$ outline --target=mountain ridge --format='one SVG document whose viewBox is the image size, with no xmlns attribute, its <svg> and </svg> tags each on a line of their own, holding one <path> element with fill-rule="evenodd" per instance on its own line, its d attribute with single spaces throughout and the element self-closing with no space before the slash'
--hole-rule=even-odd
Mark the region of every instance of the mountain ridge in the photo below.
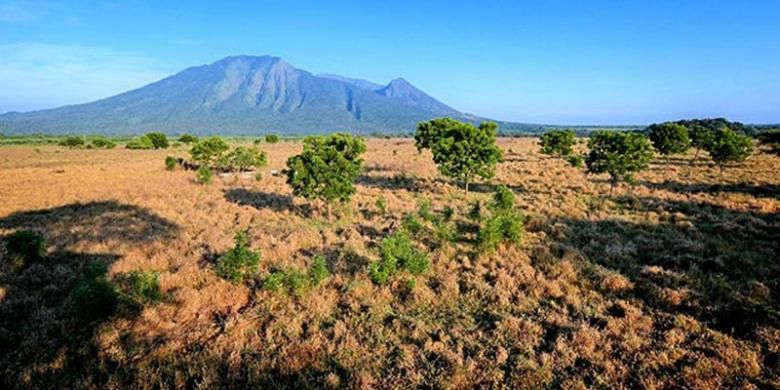
<svg viewBox="0 0 780 390">
<path fill-rule="evenodd" d="M 23 113 L 16 112 L 0 114 L 0 130 L 12 133 L 32 133 L 67 134 L 78 133 L 135 134 L 153 130 L 171 133 L 220 134 L 259 134 L 271 132 L 292 135 L 345 131 L 362 134 L 375 133 L 405 133 L 414 131 L 416 123 L 444 115 L 466 121 L 477 122 L 485 119 L 461 112 L 437 100 L 402 78 L 396 78 L 384 85 L 334 74 L 314 74 L 295 67 L 280 57 L 239 55 L 226 57 L 209 64 L 189 67 L 177 73 L 142 87 L 91 102 Z"/>
</svg>

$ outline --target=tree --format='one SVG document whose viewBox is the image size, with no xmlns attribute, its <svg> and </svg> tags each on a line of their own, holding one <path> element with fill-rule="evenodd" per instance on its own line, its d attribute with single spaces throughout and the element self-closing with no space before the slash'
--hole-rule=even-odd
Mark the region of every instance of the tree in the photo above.
<svg viewBox="0 0 780 390">
<path fill-rule="evenodd" d="M 559 157 L 569 156 L 573 153 L 573 149 L 572 149 L 576 142 L 576 136 L 574 130 L 552 130 L 542 135 L 540 141 L 541 151 L 543 154 L 552 155 Z"/>
<path fill-rule="evenodd" d="M 673 154 L 685 153 L 690 148 L 690 142 L 687 128 L 682 125 L 670 122 L 651 125 L 648 129 L 650 138 L 655 149 L 660 153 L 667 156 Z"/>
<path fill-rule="evenodd" d="M 714 134 L 712 143 L 709 146 L 708 151 L 714 161 L 719 165 L 721 169 L 729 162 L 742 162 L 750 155 L 753 149 L 752 141 L 750 137 L 738 134 L 727 127 L 720 127 Z"/>
<path fill-rule="evenodd" d="M 267 154 L 255 147 L 250 148 L 239 146 L 228 153 L 221 156 L 216 163 L 219 168 L 227 171 L 240 172 L 247 171 L 253 168 L 259 168 L 265 166 L 267 163 Z"/>
<path fill-rule="evenodd" d="M 151 141 L 151 142 L 154 149 L 163 149 L 168 148 L 169 142 L 167 137 L 164 133 L 158 132 L 151 132 L 144 135 Z"/>
<path fill-rule="evenodd" d="M 714 132 L 710 129 L 700 124 L 694 123 L 689 128 L 690 145 L 696 149 L 695 155 L 691 163 L 692 165 L 696 160 L 697 162 L 700 151 L 709 149 L 710 145 L 714 140 Z"/>
<path fill-rule="evenodd" d="M 415 144 L 419 152 L 420 150 L 427 149 L 431 149 L 432 146 L 448 128 L 452 128 L 462 124 L 462 123 L 451 118 L 437 118 L 429 121 L 418 123 L 415 135 Z"/>
<path fill-rule="evenodd" d="M 608 173 L 611 178 L 610 196 L 615 186 L 620 180 L 629 182 L 633 180 L 633 173 L 643 170 L 648 166 L 653 154 L 651 145 L 647 137 L 640 133 L 628 132 L 596 131 L 591 136 L 588 142 L 589 152 L 586 157 L 587 171 L 595 174 Z"/>
<path fill-rule="evenodd" d="M 209 167 L 216 163 L 229 148 L 228 145 L 222 138 L 214 136 L 206 139 L 197 141 L 191 148 L 190 153 L 194 161 L 198 162 L 201 165 Z"/>
<path fill-rule="evenodd" d="M 328 221 L 332 220 L 331 205 L 334 201 L 348 201 L 355 191 L 354 184 L 361 172 L 363 160 L 359 157 L 366 151 L 366 146 L 362 140 L 348 134 L 338 133 L 328 136 L 306 137 L 303 142 L 303 150 L 301 154 L 290 157 L 287 161 L 287 183 L 292 187 L 294 196 L 301 196 L 307 199 L 323 201 L 327 204 Z"/>
<path fill-rule="evenodd" d="M 127 143 L 126 148 L 129 149 L 145 150 L 146 149 L 153 149 L 154 145 L 151 139 L 145 135 L 134 139 Z"/>
<path fill-rule="evenodd" d="M 66 138 L 59 143 L 60 146 L 64 146 L 69 148 L 73 148 L 82 147 L 85 145 L 85 141 L 83 137 L 72 136 Z"/>
<path fill-rule="evenodd" d="M 476 127 L 469 123 L 464 123 L 448 118 L 442 118 L 418 124 L 418 133 L 414 136 L 418 149 L 430 148 L 433 155 L 433 159 L 442 174 L 462 181 L 466 192 L 473 177 L 478 176 L 484 179 L 489 179 L 493 177 L 496 164 L 501 161 L 502 153 L 496 144 L 497 123 L 485 122 Z"/>
<path fill-rule="evenodd" d="M 278 135 L 274 134 L 269 134 L 265 136 L 265 142 L 268 143 L 278 143 L 280 139 Z"/>
</svg>

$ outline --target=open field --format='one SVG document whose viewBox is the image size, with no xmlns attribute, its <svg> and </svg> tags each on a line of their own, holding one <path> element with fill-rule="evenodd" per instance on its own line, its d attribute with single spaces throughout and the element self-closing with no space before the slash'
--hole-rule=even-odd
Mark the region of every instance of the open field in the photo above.
<svg viewBox="0 0 780 390">
<path fill-rule="evenodd" d="M 294 387 L 405 388 L 417 386 L 451 388 L 482 386 L 518 388 L 657 388 L 780 387 L 780 158 L 756 153 L 740 166 L 721 170 L 702 161 L 689 165 L 691 157 L 657 159 L 632 188 L 619 187 L 611 197 L 606 175 L 590 177 L 562 161 L 539 154 L 536 139 L 500 139 L 505 158 L 492 185 L 503 183 L 513 190 L 526 219 L 523 243 L 478 256 L 474 249 L 466 212 L 474 200 L 489 200 L 494 186 L 476 184 L 468 195 L 438 175 L 429 153 L 418 154 L 411 139 L 368 139 L 363 173 L 352 202 L 338 211 L 339 218 L 329 225 L 302 200 L 293 198 L 283 176 L 270 174 L 284 169 L 286 158 L 300 151 L 299 141 L 260 145 L 270 159 L 262 177 L 216 178 L 211 185 L 198 185 L 193 172 L 164 170 L 165 155 L 186 156 L 186 150 L 69 150 L 52 145 L 0 147 L 0 236 L 22 228 L 40 230 L 50 243 L 47 259 L 23 269 L 0 268 L 0 376 L 5 388 L 24 387 L 152 388 L 157 387 Z M 431 226 L 417 238 L 430 253 L 431 270 L 420 276 L 401 275 L 382 287 L 368 279 L 367 264 L 377 258 L 377 244 L 426 198 L 436 213 L 452 206 L 459 239 L 449 244 L 435 239 Z M 91 259 L 106 263 L 110 281 L 137 270 L 158 272 L 163 299 L 80 326 L 66 308 L 66 299 Z M 235 232 L 248 228 L 253 248 L 262 252 L 257 280 L 235 285 L 214 275 L 214 260 L 232 245 Z M 319 286 L 299 294 L 266 291 L 258 278 L 278 268 L 305 270 L 316 254 L 324 255 L 333 275 Z M 375 201 L 385 198 L 387 212 L 380 212 Z"/>
</svg>

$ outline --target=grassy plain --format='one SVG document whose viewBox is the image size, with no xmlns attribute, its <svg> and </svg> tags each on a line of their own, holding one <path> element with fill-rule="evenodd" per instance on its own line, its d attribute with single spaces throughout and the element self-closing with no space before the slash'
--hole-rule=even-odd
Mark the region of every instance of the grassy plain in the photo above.
<svg viewBox="0 0 780 390">
<path fill-rule="evenodd" d="M 756 153 L 741 166 L 721 170 L 702 161 L 690 164 L 691 156 L 656 160 L 632 188 L 620 187 L 611 198 L 607 177 L 590 177 L 560 160 L 539 155 L 536 139 L 500 139 L 505 156 L 494 181 L 511 187 L 526 218 L 523 243 L 480 255 L 474 251 L 473 227 L 465 216 L 473 200 L 488 200 L 494 187 L 482 183 L 468 195 L 439 176 L 429 154 L 418 154 L 410 139 L 368 139 L 364 171 L 351 204 L 339 209 L 339 219 L 329 225 L 302 200 L 293 198 L 281 172 L 287 157 L 301 150 L 299 141 L 260 145 L 270 156 L 262 177 L 217 177 L 212 185 L 196 184 L 194 172 L 164 170 L 165 155 L 186 156 L 186 150 L 72 150 L 49 145 L 0 147 L 0 236 L 22 228 L 38 229 L 50 242 L 47 259 L 21 269 L 0 265 L 0 377 L 5 387 L 285 387 L 409 388 L 417 386 L 451 388 L 482 386 L 520 388 L 661 388 L 780 388 L 780 174 L 777 157 Z M 449 206 L 454 210 L 452 225 L 459 233 L 455 243 L 437 240 L 430 224 L 416 239 L 430 253 L 431 269 L 422 276 L 400 275 L 382 287 L 368 279 L 367 264 L 377 258 L 377 243 L 427 199 L 437 214 Z M 138 270 L 159 274 L 161 299 L 84 324 L 67 309 L 67 297 L 93 259 L 107 264 L 110 282 Z M 262 253 L 257 278 L 235 285 L 216 276 L 213 262 L 231 246 L 234 233 L 247 228 L 253 247 Z M 320 254 L 326 257 L 332 276 L 314 289 L 295 294 L 263 290 L 261 277 L 276 269 L 304 269 Z M 386 213 L 375 204 L 380 197 L 386 200 Z"/>
</svg>

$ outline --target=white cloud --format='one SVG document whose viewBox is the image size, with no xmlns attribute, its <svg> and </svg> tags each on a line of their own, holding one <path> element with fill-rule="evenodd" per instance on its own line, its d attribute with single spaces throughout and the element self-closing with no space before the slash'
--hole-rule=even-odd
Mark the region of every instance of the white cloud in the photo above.
<svg viewBox="0 0 780 390">
<path fill-rule="evenodd" d="M 15 110 L 22 111 L 60 106 L 61 105 L 82 103 L 106 97 L 145 85 L 169 75 L 162 65 L 152 59 L 131 53 L 102 48 L 73 45 L 34 43 L 0 44 L 0 86 L 0 112 Z"/>
</svg>

